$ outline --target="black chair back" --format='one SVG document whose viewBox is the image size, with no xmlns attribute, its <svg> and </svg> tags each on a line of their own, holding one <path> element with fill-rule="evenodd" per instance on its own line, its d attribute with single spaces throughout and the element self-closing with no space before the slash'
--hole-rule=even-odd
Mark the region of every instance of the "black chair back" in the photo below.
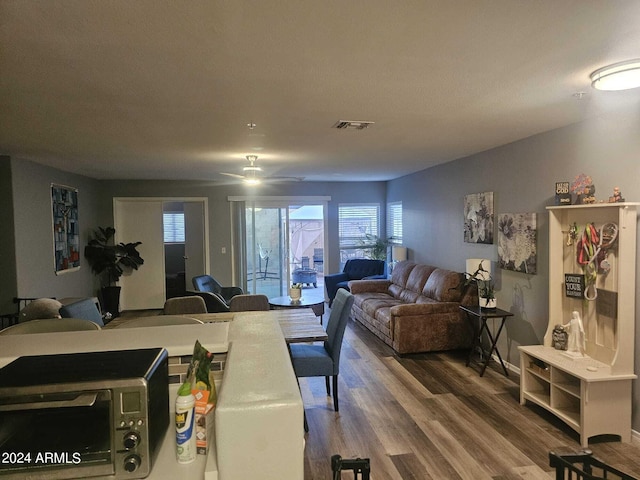
<svg viewBox="0 0 640 480">
<path fill-rule="evenodd" d="M 192 278 L 193 287 L 197 290 L 195 291 L 216 293 L 220 294 L 222 290 L 222 286 L 212 277 L 209 275 L 200 275 Z"/>
</svg>

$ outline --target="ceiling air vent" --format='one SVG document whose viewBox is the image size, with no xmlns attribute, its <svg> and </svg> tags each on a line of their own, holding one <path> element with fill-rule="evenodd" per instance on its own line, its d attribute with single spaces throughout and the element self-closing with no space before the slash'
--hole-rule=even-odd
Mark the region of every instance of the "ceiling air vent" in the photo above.
<svg viewBox="0 0 640 480">
<path fill-rule="evenodd" d="M 349 121 L 341 120 L 334 124 L 332 128 L 343 129 L 351 129 L 362 130 L 367 128 L 371 125 L 375 123 L 371 121 Z"/>
</svg>

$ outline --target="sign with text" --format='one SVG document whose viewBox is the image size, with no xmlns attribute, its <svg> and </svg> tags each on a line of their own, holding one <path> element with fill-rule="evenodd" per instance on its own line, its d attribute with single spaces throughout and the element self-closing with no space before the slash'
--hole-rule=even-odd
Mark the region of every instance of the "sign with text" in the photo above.
<svg viewBox="0 0 640 480">
<path fill-rule="evenodd" d="M 556 182 L 555 195 L 555 205 L 571 205 L 571 197 L 569 185 L 569 182 Z"/>
<path fill-rule="evenodd" d="M 580 274 L 565 274 L 565 294 L 567 297 L 580 298 L 584 298 L 585 279 L 584 275 Z"/>
</svg>

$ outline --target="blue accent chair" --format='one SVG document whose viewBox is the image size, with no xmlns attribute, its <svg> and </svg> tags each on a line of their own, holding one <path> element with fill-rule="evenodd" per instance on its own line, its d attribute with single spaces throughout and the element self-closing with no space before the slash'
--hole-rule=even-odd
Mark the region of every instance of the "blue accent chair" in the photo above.
<svg viewBox="0 0 640 480">
<path fill-rule="evenodd" d="M 340 356 L 344 333 L 354 300 L 353 294 L 341 288 L 337 293 L 335 299 L 326 328 L 328 339 L 322 344 L 290 344 L 290 350 L 294 370 L 297 377 L 325 376 L 327 395 L 330 395 L 330 386 L 329 377 L 333 377 L 333 396 L 334 410 L 339 412 L 338 393 L 338 380 Z"/>
<path fill-rule="evenodd" d="M 366 278 L 386 278 L 386 262 L 382 260 L 366 259 L 349 259 L 345 264 L 342 273 L 326 275 L 324 280 L 329 301 L 329 306 L 331 306 L 338 290 L 342 288 L 349 291 L 348 282 L 352 280 L 360 280 Z"/>
</svg>

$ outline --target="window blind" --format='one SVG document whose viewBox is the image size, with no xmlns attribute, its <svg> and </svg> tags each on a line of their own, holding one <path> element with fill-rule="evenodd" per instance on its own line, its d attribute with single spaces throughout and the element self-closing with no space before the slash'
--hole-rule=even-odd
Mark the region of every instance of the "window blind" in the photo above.
<svg viewBox="0 0 640 480">
<path fill-rule="evenodd" d="M 185 243 L 185 229 L 184 212 L 164 212 L 163 215 L 164 243 Z"/>
<path fill-rule="evenodd" d="M 402 208 L 402 201 L 398 202 L 392 202 L 387 205 L 387 233 L 390 238 L 391 236 L 391 243 L 401 245 L 403 240 Z"/>
<path fill-rule="evenodd" d="M 339 205 L 339 236 L 340 248 L 358 247 L 362 247 L 367 234 L 375 235 L 379 235 L 379 205 L 375 204 L 354 205 L 350 204 Z"/>
</svg>

